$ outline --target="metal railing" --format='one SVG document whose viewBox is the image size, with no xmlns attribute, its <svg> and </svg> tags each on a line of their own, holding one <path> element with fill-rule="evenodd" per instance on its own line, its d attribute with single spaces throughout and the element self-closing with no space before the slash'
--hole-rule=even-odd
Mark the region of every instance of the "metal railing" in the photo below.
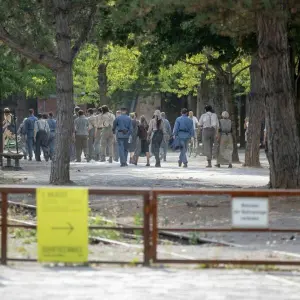
<svg viewBox="0 0 300 300">
<path fill-rule="evenodd" d="M 230 227 L 222 228 L 209 228 L 205 227 L 201 228 L 169 228 L 171 227 L 163 228 L 158 227 L 158 208 L 159 196 L 166 196 L 191 195 L 195 196 L 200 195 L 216 196 L 225 195 L 230 196 L 230 200 L 234 197 L 275 197 L 284 196 L 288 197 L 293 196 L 300 196 L 300 190 L 222 190 L 191 190 L 157 189 L 139 188 L 135 189 L 131 188 L 114 189 L 110 188 L 88 188 L 89 195 L 108 196 L 141 196 L 143 199 L 143 227 L 89 226 L 90 231 L 99 229 L 120 231 L 131 230 L 139 230 L 143 236 L 143 247 L 144 251 L 143 260 L 134 264 L 141 264 L 148 266 L 152 263 L 164 263 L 168 264 L 172 263 L 181 264 L 179 263 L 200 264 L 228 264 L 251 265 L 300 265 L 300 261 L 284 260 L 250 260 L 196 259 L 159 259 L 157 256 L 157 247 L 158 237 L 160 232 L 214 232 L 270 232 L 285 233 L 287 232 L 300 233 L 300 228 L 235 228 Z M 36 229 L 37 225 L 8 224 L 8 194 L 35 194 L 37 187 L 26 187 L 4 186 L 0 188 L 0 193 L 2 198 L 1 205 L 1 263 L 5 265 L 9 261 L 23 261 L 36 262 L 38 259 L 14 258 L 7 257 L 8 243 L 8 228 L 19 228 Z M 89 263 L 108 264 L 130 264 L 130 261 L 89 261 Z"/>
</svg>

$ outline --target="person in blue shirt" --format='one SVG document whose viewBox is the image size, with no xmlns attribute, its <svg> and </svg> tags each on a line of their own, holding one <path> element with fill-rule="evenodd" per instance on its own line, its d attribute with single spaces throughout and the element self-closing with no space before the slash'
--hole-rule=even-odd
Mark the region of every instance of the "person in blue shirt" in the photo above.
<svg viewBox="0 0 300 300">
<path fill-rule="evenodd" d="M 127 162 L 128 154 L 128 140 L 132 133 L 132 123 L 130 118 L 127 114 L 127 109 L 122 107 L 121 111 L 121 115 L 114 120 L 113 127 L 113 132 L 116 136 L 117 140 L 121 167 L 123 167 L 128 166 Z"/>
<path fill-rule="evenodd" d="M 33 109 L 29 109 L 29 117 L 25 120 L 24 125 L 24 133 L 26 137 L 26 143 L 28 151 L 29 161 L 32 161 L 32 157 L 34 148 L 34 126 L 37 119 L 34 115 L 34 111 Z"/>
<path fill-rule="evenodd" d="M 48 141 L 48 145 L 49 149 L 50 159 L 53 160 L 54 153 L 55 139 L 56 124 L 56 120 L 54 119 L 53 114 L 52 112 L 49 112 L 48 116 L 50 117 L 47 120 L 50 130 L 49 138 Z"/>
<path fill-rule="evenodd" d="M 187 159 L 187 155 L 186 155 L 188 143 L 191 138 L 194 137 L 194 127 L 193 122 L 188 116 L 188 110 L 184 107 L 181 111 L 181 116 L 176 119 L 174 128 L 173 133 L 174 137 L 179 139 L 180 148 L 180 152 L 179 161 L 178 160 L 179 167 L 181 167 L 183 162 L 185 168 L 187 168 L 188 163 Z"/>
</svg>

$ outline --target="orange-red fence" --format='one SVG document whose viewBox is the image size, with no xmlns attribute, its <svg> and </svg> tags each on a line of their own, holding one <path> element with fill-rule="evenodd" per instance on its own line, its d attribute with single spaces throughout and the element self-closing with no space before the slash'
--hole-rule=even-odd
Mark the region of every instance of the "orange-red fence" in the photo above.
<svg viewBox="0 0 300 300">
<path fill-rule="evenodd" d="M 227 232 L 235 231 L 242 232 L 287 232 L 300 233 L 300 228 L 236 228 L 229 227 L 225 228 L 210 228 L 206 227 L 200 228 L 162 228 L 158 227 L 158 200 L 159 196 L 198 195 L 208 195 L 213 196 L 224 195 L 228 195 L 231 199 L 235 197 L 261 197 L 265 198 L 269 197 L 294 196 L 300 196 L 300 190 L 230 190 L 224 189 L 220 190 L 196 190 L 154 189 L 140 188 L 136 189 L 130 188 L 115 189 L 109 188 L 93 188 L 88 188 L 89 195 L 110 196 L 141 196 L 143 199 L 143 227 L 127 227 L 89 226 L 89 229 L 100 229 L 121 231 L 128 230 L 138 230 L 142 232 L 143 236 L 143 240 L 144 256 L 143 261 L 134 263 L 147 266 L 151 263 L 187 263 L 198 264 L 202 263 L 207 264 L 241 264 L 266 265 L 270 264 L 285 265 L 300 265 L 300 261 L 284 260 L 227 260 L 215 259 L 211 260 L 207 259 L 175 259 L 161 259 L 157 258 L 157 244 L 159 232 L 163 231 L 166 232 Z M 15 258 L 7 257 L 8 239 L 8 228 L 19 228 L 36 229 L 36 225 L 20 225 L 8 224 L 8 194 L 35 194 L 37 187 L 26 187 L 0 186 L 1 202 L 1 263 L 6 265 L 8 261 L 29 261 L 34 262 L 38 259 Z M 89 261 L 89 263 L 109 264 L 128 264 L 132 262 L 128 261 Z"/>
</svg>

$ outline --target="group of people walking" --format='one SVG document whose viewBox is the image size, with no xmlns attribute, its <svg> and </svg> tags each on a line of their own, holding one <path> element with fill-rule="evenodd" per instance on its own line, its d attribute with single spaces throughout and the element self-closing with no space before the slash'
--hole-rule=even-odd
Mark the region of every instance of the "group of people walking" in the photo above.
<svg viewBox="0 0 300 300">
<path fill-rule="evenodd" d="M 55 141 L 56 121 L 54 117 L 52 112 L 48 113 L 38 114 L 37 117 L 34 114 L 34 110 L 29 108 L 29 116 L 23 120 L 19 127 L 17 133 L 21 138 L 21 146 L 23 154 L 26 160 L 28 156 L 29 161 L 32 161 L 34 152 L 36 162 L 37 161 L 41 161 L 41 152 L 43 152 L 43 156 L 47 162 L 50 158 L 52 160 L 54 156 L 54 145 Z"/>
<path fill-rule="evenodd" d="M 110 109 L 105 105 L 97 109 L 93 108 L 88 109 L 86 113 L 77 106 L 74 111 L 74 121 L 73 140 L 70 150 L 70 159 L 81 163 L 83 153 L 87 162 L 92 160 L 112 163 L 113 161 L 120 162 L 121 168 L 131 164 L 137 165 L 140 157 L 146 157 L 146 166 L 149 167 L 151 155 L 155 158 L 155 167 L 161 167 L 161 162 L 167 160 L 167 153 L 170 143 L 175 148 L 180 150 L 178 166 L 188 167 L 187 149 L 190 142 L 195 147 L 199 146 L 197 129 L 201 130 L 203 153 L 207 158 L 207 168 L 212 167 L 213 149 L 217 145 L 217 161 L 215 166 L 227 165 L 232 169 L 232 157 L 233 145 L 231 121 L 228 114 L 225 110 L 220 121 L 210 105 L 205 106 L 205 113 L 198 119 L 189 111 L 185 108 L 181 110 L 181 116 L 176 119 L 173 131 L 164 111 L 155 110 L 152 118 L 148 123 L 144 115 L 139 118 L 136 113 L 128 114 L 126 107 L 119 110 L 114 114 Z M 32 160 L 34 152 L 36 161 L 41 161 L 41 152 L 43 152 L 45 160 L 53 159 L 54 153 L 56 122 L 52 113 L 34 115 L 34 110 L 30 108 L 28 117 L 24 119 L 17 132 L 21 137 L 21 146 L 25 159 Z M 7 109 L 5 119 L 7 129 L 11 123 Z"/>
</svg>

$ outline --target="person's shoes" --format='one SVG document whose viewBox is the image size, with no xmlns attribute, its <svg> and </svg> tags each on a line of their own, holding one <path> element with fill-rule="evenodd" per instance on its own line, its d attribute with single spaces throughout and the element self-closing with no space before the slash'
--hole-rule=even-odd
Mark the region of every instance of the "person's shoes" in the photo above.
<svg viewBox="0 0 300 300">
<path fill-rule="evenodd" d="M 30 156 L 29 161 L 32 161 L 32 157 L 31 158 Z"/>
<path fill-rule="evenodd" d="M 147 162 L 146 167 L 150 167 L 150 163 L 148 163 Z"/>
<path fill-rule="evenodd" d="M 221 167 L 220 164 L 216 164 L 215 167 L 220 168 Z"/>
<path fill-rule="evenodd" d="M 159 167 L 160 168 L 161 167 L 160 163 L 158 164 L 156 164 L 155 167 Z"/>
<path fill-rule="evenodd" d="M 116 159 L 114 159 L 114 162 L 118 162 L 118 160 Z"/>
<path fill-rule="evenodd" d="M 130 157 L 129 164 L 134 164 L 134 162 L 133 158 Z"/>
<path fill-rule="evenodd" d="M 89 162 L 92 160 L 89 158 L 86 159 L 88 163 Z"/>
<path fill-rule="evenodd" d="M 81 162 L 81 160 L 75 160 L 75 162 Z"/>
<path fill-rule="evenodd" d="M 187 168 L 188 166 L 188 164 L 186 162 L 183 166 L 183 168 Z"/>
<path fill-rule="evenodd" d="M 98 155 L 96 155 L 95 160 L 95 161 L 99 161 L 100 160 L 100 156 Z"/>
<path fill-rule="evenodd" d="M 167 161 L 165 157 L 163 160 L 165 163 Z"/>
<path fill-rule="evenodd" d="M 25 160 L 27 160 L 27 156 L 25 154 L 24 159 Z"/>
<path fill-rule="evenodd" d="M 126 166 L 123 162 L 120 166 L 121 167 L 125 167 Z"/>
<path fill-rule="evenodd" d="M 112 157 L 111 156 L 108 160 L 109 163 L 112 163 L 113 161 Z"/>
<path fill-rule="evenodd" d="M 182 166 L 182 162 L 178 161 L 178 166 L 181 167 Z"/>
<path fill-rule="evenodd" d="M 41 162 L 41 159 L 36 159 L 37 162 Z"/>
<path fill-rule="evenodd" d="M 102 157 L 100 161 L 101 162 L 106 162 L 105 157 Z"/>
<path fill-rule="evenodd" d="M 232 164 L 229 164 L 228 168 L 232 168 Z"/>
<path fill-rule="evenodd" d="M 211 161 L 209 159 L 208 164 L 206 167 L 207 168 L 212 168 Z"/>
</svg>

